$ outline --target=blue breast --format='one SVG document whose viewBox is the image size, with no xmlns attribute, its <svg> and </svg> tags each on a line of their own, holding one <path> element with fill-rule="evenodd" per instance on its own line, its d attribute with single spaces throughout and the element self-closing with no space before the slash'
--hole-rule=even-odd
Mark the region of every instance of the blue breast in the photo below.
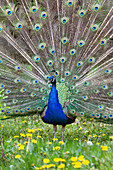
<svg viewBox="0 0 113 170">
<path fill-rule="evenodd" d="M 59 102 L 58 97 L 58 93 L 56 89 L 56 85 L 54 84 L 53 83 L 49 98 L 48 102 L 48 106 L 44 117 L 42 118 L 45 123 L 47 123 L 57 125 L 57 124 L 60 125 L 65 125 L 73 122 L 71 119 L 67 118 L 62 109 L 62 107 L 60 103 Z"/>
</svg>

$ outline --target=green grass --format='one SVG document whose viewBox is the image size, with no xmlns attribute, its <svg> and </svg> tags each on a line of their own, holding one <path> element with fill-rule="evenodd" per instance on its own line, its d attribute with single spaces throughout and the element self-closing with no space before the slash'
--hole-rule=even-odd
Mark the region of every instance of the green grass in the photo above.
<svg viewBox="0 0 113 170">
<path fill-rule="evenodd" d="M 0 121 L 0 164 L 0 170 L 14 170 L 19 169 L 17 170 L 48 169 L 64 169 L 71 170 L 75 169 L 92 170 L 109 170 L 113 169 L 113 139 L 109 137 L 113 135 L 113 125 L 94 122 L 94 120 L 88 120 L 81 118 L 76 119 L 75 123 L 66 126 L 64 137 L 64 145 L 62 142 L 60 145 L 59 141 L 61 141 L 61 126 L 59 126 L 56 135 L 59 140 L 53 141 L 53 130 L 52 125 L 48 125 L 43 123 L 41 119 L 37 118 L 37 116 L 29 117 Z M 58 161 L 60 162 L 55 162 L 54 158 L 63 158 Z M 43 162 L 45 158 L 49 158 L 48 163 Z M 77 158 L 77 161 L 74 157 L 75 161 L 71 161 L 72 156 Z M 16 159 L 15 156 L 20 155 L 21 157 Z M 32 137 L 27 136 L 26 134 L 32 134 Z M 29 129 L 33 129 L 28 132 Z M 36 139 L 33 141 L 32 143 L 32 139 Z M 87 159 L 89 161 L 83 161 Z M 81 168 L 77 168 L 77 164 L 79 167 Z M 23 137 L 20 135 L 24 134 Z M 106 147 L 101 148 L 105 145 Z M 83 165 L 86 163 L 88 165 Z M 26 144 L 23 142 L 27 142 Z M 20 146 L 17 145 L 20 144 Z"/>
</svg>

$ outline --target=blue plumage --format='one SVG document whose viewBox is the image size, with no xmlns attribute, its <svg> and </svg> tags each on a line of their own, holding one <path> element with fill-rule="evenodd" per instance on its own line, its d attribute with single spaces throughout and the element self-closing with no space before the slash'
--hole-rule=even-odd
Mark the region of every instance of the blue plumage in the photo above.
<svg viewBox="0 0 113 170">
<path fill-rule="evenodd" d="M 73 123 L 73 120 L 69 119 L 64 113 L 62 109 L 62 107 L 60 103 L 59 102 L 58 97 L 58 93 L 56 88 L 56 84 L 55 82 L 52 86 L 52 87 L 49 98 L 47 110 L 45 116 L 43 117 L 43 121 L 46 123 L 57 125 L 61 125 L 65 126 L 66 124 Z"/>
</svg>

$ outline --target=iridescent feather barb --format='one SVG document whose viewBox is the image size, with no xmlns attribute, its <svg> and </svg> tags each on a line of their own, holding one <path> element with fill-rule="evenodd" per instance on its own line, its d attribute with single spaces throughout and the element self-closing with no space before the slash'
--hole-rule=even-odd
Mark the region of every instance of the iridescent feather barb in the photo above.
<svg viewBox="0 0 113 170">
<path fill-rule="evenodd" d="M 72 0 L 39 0 L 41 1 L 33 0 L 18 0 L 15 4 L 13 0 L 0 1 L 1 16 L 0 14 L 0 22 L 0 89 L 4 89 L 4 94 L 9 97 L 3 100 L 10 109 L 3 108 L 1 112 L 5 114 L 9 117 L 29 115 L 39 113 L 43 118 L 46 114 L 49 106 L 48 102 L 50 91 L 54 84 L 47 84 L 48 80 L 54 75 L 56 86 L 58 92 L 58 99 L 60 104 L 57 109 L 60 107 L 67 117 L 72 120 L 77 116 L 81 116 L 97 118 L 100 121 L 113 122 L 113 0 L 104 0 L 99 1 L 89 0 L 76 1 Z M 54 91 L 53 95 L 57 94 L 57 92 L 53 90 Z M 50 72 L 55 69 L 55 73 Z M 54 119 L 52 124 L 55 124 Z"/>
</svg>

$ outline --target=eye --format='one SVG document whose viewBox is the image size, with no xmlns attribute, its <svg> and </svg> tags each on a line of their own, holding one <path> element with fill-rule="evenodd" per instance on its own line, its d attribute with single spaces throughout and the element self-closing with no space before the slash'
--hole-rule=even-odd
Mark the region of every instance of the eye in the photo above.
<svg viewBox="0 0 113 170">
<path fill-rule="evenodd" d="M 53 64 L 53 60 L 49 60 L 47 63 L 48 66 L 52 66 Z"/>
<path fill-rule="evenodd" d="M 39 55 L 35 55 L 33 58 L 35 62 L 39 62 L 40 60 L 40 56 Z"/>
<path fill-rule="evenodd" d="M 70 55 L 72 55 L 76 54 L 76 50 L 75 49 L 71 49 L 70 51 Z"/>
<path fill-rule="evenodd" d="M 60 63 L 65 63 L 66 61 L 66 57 L 61 57 L 60 59 Z"/>
<path fill-rule="evenodd" d="M 73 5 L 73 0 L 67 0 L 67 4 L 69 7 Z"/>
</svg>

